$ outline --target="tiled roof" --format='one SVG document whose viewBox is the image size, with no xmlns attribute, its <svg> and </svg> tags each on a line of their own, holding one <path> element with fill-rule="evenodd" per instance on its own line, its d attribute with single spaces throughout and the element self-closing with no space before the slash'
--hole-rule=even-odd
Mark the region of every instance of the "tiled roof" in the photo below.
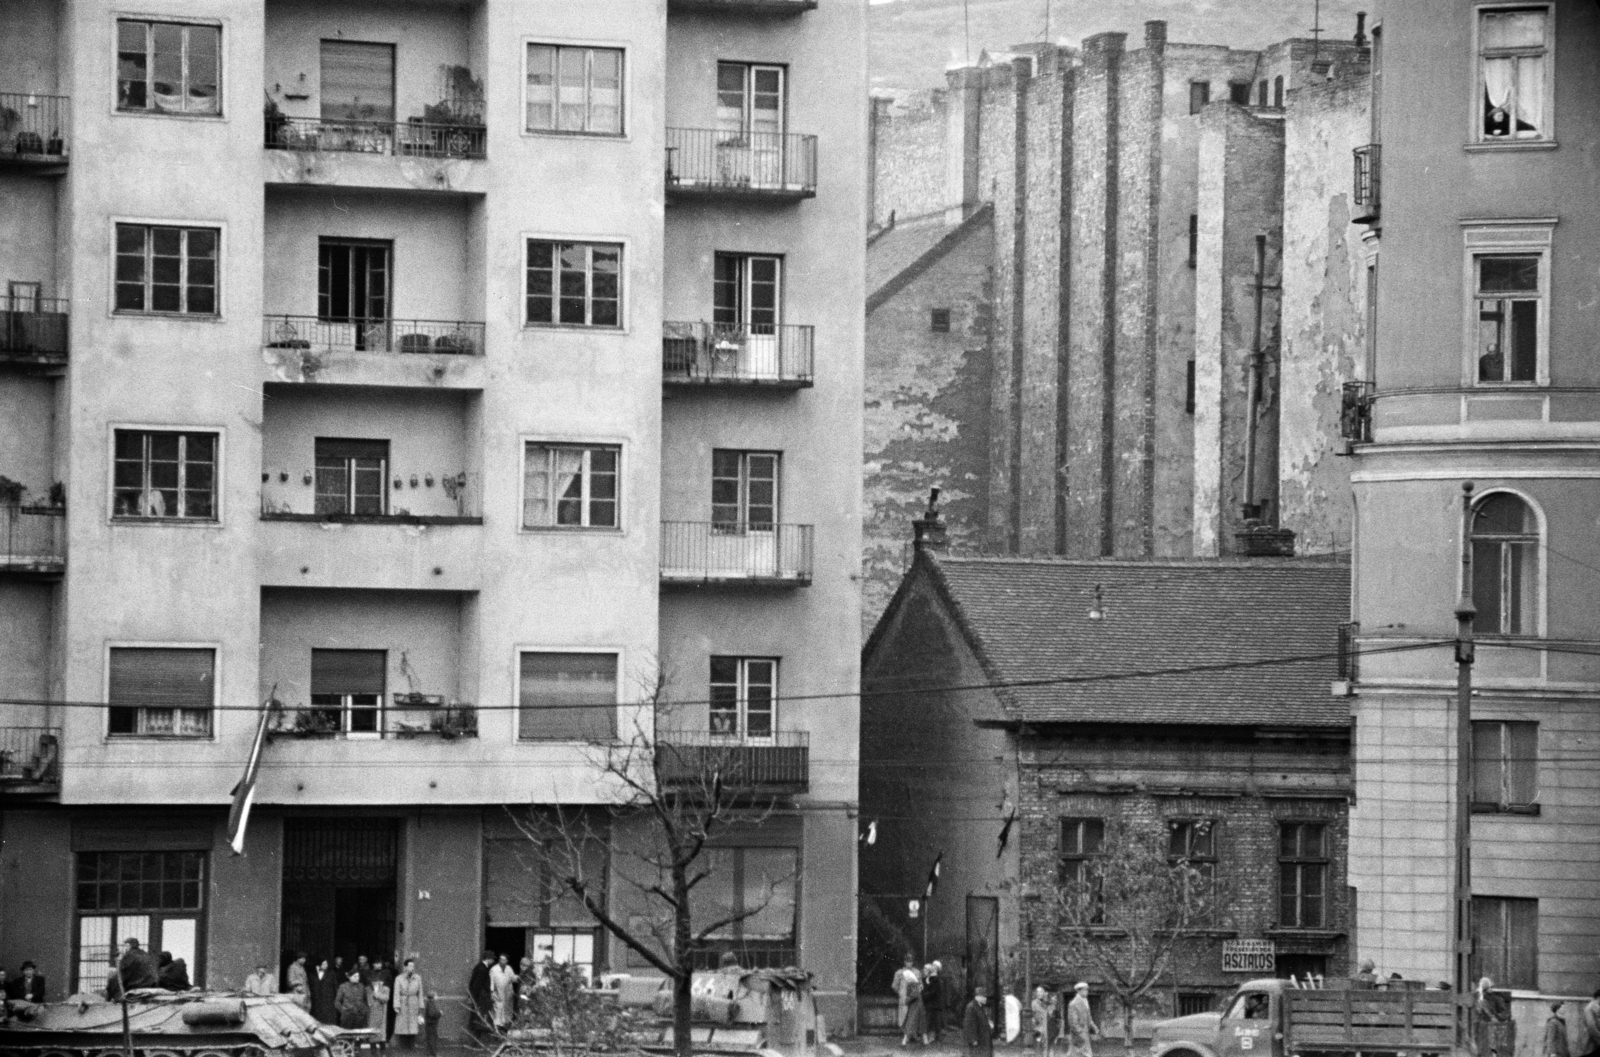
<svg viewBox="0 0 1600 1057">
<path fill-rule="evenodd" d="M 1120 722 L 1332 727 L 1348 724 L 1349 705 L 1331 695 L 1339 623 L 1348 619 L 1350 574 L 1348 565 L 1315 561 L 1084 561 L 939 557 L 929 564 L 994 681 L 1008 683 L 1328 655 L 1314 661 L 1081 682 L 1007 687 L 1000 700 L 1016 719 L 1034 722 Z M 1098 584 L 1103 620 L 1090 619 Z"/>
</svg>

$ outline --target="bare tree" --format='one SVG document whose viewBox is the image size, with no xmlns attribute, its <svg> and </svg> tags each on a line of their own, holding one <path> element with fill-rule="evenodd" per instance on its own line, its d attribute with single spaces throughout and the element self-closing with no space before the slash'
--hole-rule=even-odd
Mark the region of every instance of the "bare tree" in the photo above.
<svg viewBox="0 0 1600 1057">
<path fill-rule="evenodd" d="M 1184 940 L 1215 924 L 1221 898 L 1214 875 L 1179 852 L 1167 823 L 1161 820 L 1124 819 L 1108 821 L 1100 849 L 1061 874 L 1053 891 L 1058 936 L 1062 942 L 1061 965 L 1091 963 L 1119 1003 L 1125 1043 L 1131 1045 L 1134 1008 L 1157 986 Z"/>
<path fill-rule="evenodd" d="M 574 895 L 602 928 L 673 982 L 674 1050 L 683 1057 L 691 1054 L 691 979 L 697 957 L 719 933 L 762 912 L 794 877 L 769 879 L 760 898 L 735 907 L 719 907 L 697 922 L 693 895 L 715 872 L 712 849 L 724 835 L 761 826 L 777 805 L 776 797 L 757 790 L 751 749 L 734 739 L 699 737 L 674 740 L 673 706 L 664 699 L 665 676 L 657 673 L 621 738 L 591 743 L 590 754 L 612 796 L 601 811 L 561 806 L 515 818 L 524 837 L 540 847 L 547 873 L 560 895 Z M 585 849 L 608 848 L 609 871 L 595 868 Z M 619 895 L 620 910 L 607 899 L 607 872 L 630 898 Z"/>
</svg>

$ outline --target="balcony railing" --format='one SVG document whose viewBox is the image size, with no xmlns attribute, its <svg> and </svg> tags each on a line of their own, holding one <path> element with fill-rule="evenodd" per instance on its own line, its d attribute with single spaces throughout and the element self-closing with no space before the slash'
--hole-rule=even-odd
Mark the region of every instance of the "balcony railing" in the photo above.
<svg viewBox="0 0 1600 1057">
<path fill-rule="evenodd" d="M 69 106 L 68 97 L 33 93 L 0 93 L 0 158 L 42 164 L 60 164 L 67 160 Z"/>
<path fill-rule="evenodd" d="M 430 525 L 482 524 L 481 478 L 478 473 L 411 469 L 389 465 L 382 495 L 369 505 L 382 506 L 383 512 L 370 511 L 364 497 L 358 496 L 355 510 L 343 500 L 318 510 L 314 489 L 315 476 L 308 471 L 273 468 L 264 469 L 260 520 L 320 523 Z"/>
<path fill-rule="evenodd" d="M 296 349 L 321 353 L 338 352 L 427 353 L 461 355 L 482 355 L 484 347 L 484 323 L 455 321 L 378 319 L 325 320 L 312 316 L 273 315 L 264 318 L 262 343 L 269 349 Z"/>
<path fill-rule="evenodd" d="M 668 0 L 669 11 L 692 11 L 725 12 L 739 14 L 761 14 L 784 15 L 796 14 L 815 9 L 818 5 L 818 0 Z"/>
<path fill-rule="evenodd" d="M 693 522 L 663 522 L 661 538 L 661 578 L 664 583 L 709 583 L 790 586 L 809 585 L 812 575 L 813 526 Z"/>
<path fill-rule="evenodd" d="M 668 194 L 718 196 L 735 195 L 789 200 L 816 196 L 817 146 L 816 136 L 758 132 L 742 132 L 711 129 L 667 128 L 666 183 Z"/>
<path fill-rule="evenodd" d="M 1354 148 L 1354 176 L 1353 199 L 1356 215 L 1352 218 L 1354 223 L 1372 223 L 1378 220 L 1380 215 L 1381 181 L 1381 144 L 1370 144 Z"/>
<path fill-rule="evenodd" d="M 743 738 L 718 735 L 703 731 L 664 730 L 658 733 L 655 748 L 657 777 L 664 784 L 681 787 L 706 785 L 719 780 L 725 787 L 733 789 L 781 789 L 802 792 L 809 787 L 809 732 L 779 731 L 767 738 Z"/>
<path fill-rule="evenodd" d="M 393 695 L 383 708 L 304 707 L 284 710 L 275 715 L 269 734 L 275 738 L 287 738 L 367 740 L 429 738 L 450 740 L 478 737 L 478 712 L 473 704 L 447 703 L 443 696 L 405 693 Z"/>
<path fill-rule="evenodd" d="M 12 791 L 32 791 L 46 792 L 59 787 L 61 728 L 44 726 L 0 726 L 0 787 Z"/>
<path fill-rule="evenodd" d="M 64 508 L 16 505 L 0 505 L 0 571 L 43 573 L 59 573 L 65 568 L 65 512 Z"/>
<path fill-rule="evenodd" d="M 813 381 L 813 327 L 806 325 L 756 325 L 666 321 L 663 325 L 663 379 L 670 384 L 737 384 L 797 387 L 810 386 Z"/>
<path fill-rule="evenodd" d="M 0 360 L 26 363 L 65 364 L 68 352 L 68 301 L 64 299 L 0 297 Z"/>
<path fill-rule="evenodd" d="M 1373 408 L 1375 401 L 1375 384 L 1370 381 L 1351 381 L 1343 383 L 1341 404 L 1340 431 L 1342 439 L 1351 444 L 1372 442 Z"/>
<path fill-rule="evenodd" d="M 267 149 L 333 152 L 441 159 L 485 159 L 487 129 L 482 126 L 444 125 L 415 120 L 397 123 L 284 117 L 270 114 L 266 116 L 264 144 Z"/>
</svg>

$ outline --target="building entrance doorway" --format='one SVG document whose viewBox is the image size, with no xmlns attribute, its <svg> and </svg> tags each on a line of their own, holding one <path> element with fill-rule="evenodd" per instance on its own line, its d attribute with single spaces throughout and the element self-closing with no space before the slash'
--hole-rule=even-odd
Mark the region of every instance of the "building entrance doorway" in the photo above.
<svg viewBox="0 0 1600 1057">
<path fill-rule="evenodd" d="M 345 966 L 354 966 L 359 955 L 390 960 L 396 953 L 396 892 L 398 852 L 398 819 L 358 818 L 354 819 L 285 819 L 283 868 L 281 969 L 285 971 L 298 953 L 305 953 L 310 968 L 322 958 L 342 958 Z"/>
</svg>

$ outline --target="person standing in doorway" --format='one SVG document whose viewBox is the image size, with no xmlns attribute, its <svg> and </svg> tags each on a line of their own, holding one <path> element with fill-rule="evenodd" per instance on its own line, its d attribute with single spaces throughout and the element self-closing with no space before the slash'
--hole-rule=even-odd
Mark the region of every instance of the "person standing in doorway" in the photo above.
<svg viewBox="0 0 1600 1057">
<path fill-rule="evenodd" d="M 361 983 L 359 970 L 352 969 L 338 988 L 335 999 L 335 1007 L 339 1027 L 347 1030 L 368 1028 L 369 1012 L 365 987 Z"/>
<path fill-rule="evenodd" d="M 424 989 L 422 980 L 416 971 L 415 958 L 408 958 L 404 961 L 402 973 L 396 977 L 393 987 L 392 1002 L 395 1011 L 394 1036 L 400 1048 L 414 1049 L 417 1036 L 423 1024 Z"/>
<path fill-rule="evenodd" d="M 468 995 L 472 1010 L 470 1030 L 474 1036 L 481 1038 L 490 1031 L 490 1022 L 493 1000 L 491 969 L 496 960 L 493 952 L 484 950 L 471 972 L 468 985 Z"/>
<path fill-rule="evenodd" d="M 366 1027 L 381 1040 L 388 1040 L 388 1020 L 391 1008 L 391 987 L 385 981 L 383 974 L 375 970 L 369 976 L 369 981 L 367 985 L 369 1018 Z"/>
<path fill-rule="evenodd" d="M 979 986 L 974 989 L 973 997 L 965 1008 L 963 1019 L 963 1035 L 967 1050 L 968 1057 L 993 1057 L 993 1023 L 986 1005 L 987 997 L 985 988 Z"/>
<path fill-rule="evenodd" d="M 922 997 L 926 1024 L 924 1039 L 924 1044 L 931 1045 L 937 1042 L 943 1025 L 944 1009 L 944 983 L 938 961 L 933 961 L 926 965 L 923 972 L 923 993 Z"/>
<path fill-rule="evenodd" d="M 328 959 L 325 957 L 320 959 L 313 971 L 310 983 L 310 1010 L 314 1018 L 325 1024 L 335 1024 L 337 1020 L 337 1012 L 335 1004 L 340 981 L 331 966 Z"/>
<path fill-rule="evenodd" d="M 915 967 L 915 957 L 908 951 L 904 956 L 902 966 L 894 975 L 892 987 L 897 996 L 897 1024 L 903 1031 L 907 1019 L 909 1002 L 907 991 L 912 984 L 920 983 Z"/>
<path fill-rule="evenodd" d="M 503 1031 L 510 1026 L 514 1009 L 516 972 L 510 964 L 508 956 L 502 953 L 490 971 L 491 994 L 493 1025 L 497 1031 Z"/>
<path fill-rule="evenodd" d="M 1092 1057 L 1091 1038 L 1099 1034 L 1099 1029 L 1094 1023 L 1088 997 L 1090 985 L 1081 981 L 1075 984 L 1075 995 L 1068 1006 L 1066 1021 L 1069 1047 L 1067 1057 Z"/>
<path fill-rule="evenodd" d="M 310 980 L 306 965 L 307 956 L 301 952 L 296 954 L 294 960 L 289 966 L 286 974 L 288 991 L 294 997 L 294 1001 L 303 1009 L 309 1009 L 310 1001 Z"/>
</svg>

